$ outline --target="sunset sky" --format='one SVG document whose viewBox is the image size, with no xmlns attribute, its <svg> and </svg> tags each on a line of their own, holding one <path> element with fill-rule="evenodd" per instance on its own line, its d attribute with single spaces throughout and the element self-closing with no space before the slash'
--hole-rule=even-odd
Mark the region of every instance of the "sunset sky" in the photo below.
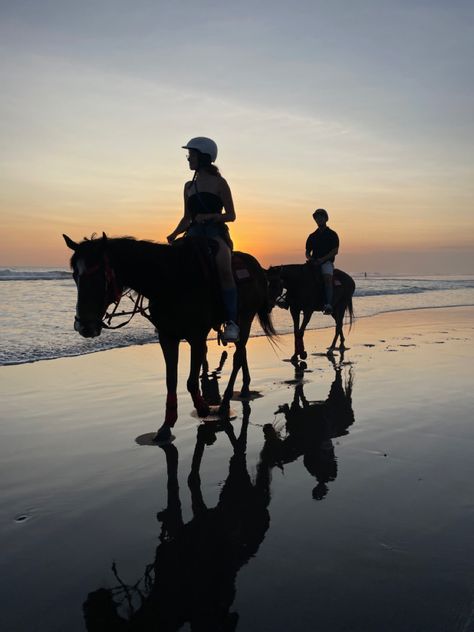
<svg viewBox="0 0 474 632">
<path fill-rule="evenodd" d="M 164 241 L 182 215 L 182 187 L 189 174 L 182 145 L 194 135 L 213 137 L 219 145 L 218 165 L 232 188 L 238 216 L 231 229 L 236 247 L 256 255 L 264 265 L 303 261 L 306 236 L 315 228 L 311 214 L 316 207 L 325 207 L 342 242 L 337 264 L 350 272 L 474 273 L 473 220 L 474 5 L 467 1 L 412 0 L 252 1 L 74 0 L 0 0 L 0 128 L 0 265 L 66 265 L 69 255 L 60 235 L 64 232 L 77 240 L 96 231 Z"/>
</svg>

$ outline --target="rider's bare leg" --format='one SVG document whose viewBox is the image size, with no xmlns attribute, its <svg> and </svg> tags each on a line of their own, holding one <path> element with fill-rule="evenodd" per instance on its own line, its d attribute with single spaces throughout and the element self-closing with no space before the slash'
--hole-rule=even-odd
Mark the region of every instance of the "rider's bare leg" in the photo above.
<svg viewBox="0 0 474 632">
<path fill-rule="evenodd" d="M 231 258 L 231 251 L 229 247 L 223 239 L 219 237 L 215 239 L 219 246 L 216 256 L 216 260 L 222 293 L 226 314 L 227 328 L 230 322 L 234 335 L 228 340 L 234 340 L 238 339 L 238 329 L 236 324 L 237 320 L 237 291 L 232 271 Z"/>
</svg>

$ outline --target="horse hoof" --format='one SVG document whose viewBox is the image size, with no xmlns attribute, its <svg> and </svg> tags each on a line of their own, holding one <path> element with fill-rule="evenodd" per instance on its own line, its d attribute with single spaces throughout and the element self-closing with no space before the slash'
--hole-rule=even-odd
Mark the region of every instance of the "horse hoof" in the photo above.
<svg viewBox="0 0 474 632">
<path fill-rule="evenodd" d="M 153 440 L 156 443 L 160 445 L 168 443 L 172 441 L 175 437 L 171 432 L 171 428 L 167 425 L 163 425 L 157 432 Z"/>
</svg>

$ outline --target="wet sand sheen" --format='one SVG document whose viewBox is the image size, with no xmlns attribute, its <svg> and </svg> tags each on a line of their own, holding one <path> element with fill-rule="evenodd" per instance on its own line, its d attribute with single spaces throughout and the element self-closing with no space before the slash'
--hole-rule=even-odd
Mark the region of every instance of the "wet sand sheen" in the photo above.
<svg viewBox="0 0 474 632">
<path fill-rule="evenodd" d="M 249 355 L 253 389 L 263 396 L 248 403 L 232 402 L 236 420 L 215 434 L 191 415 L 191 402 L 184 390 L 188 360 L 186 345 L 181 348 L 179 419 L 175 429 L 176 441 L 166 450 L 134 441 L 161 423 L 165 398 L 163 364 L 159 348 L 154 345 L 0 369 L 2 399 L 1 448 L 1 521 L 4 630 L 76 630 L 91 629 L 100 617 L 109 617 L 111 629 L 140 629 L 138 620 L 150 620 L 157 629 L 188 629 L 200 621 L 204 629 L 272 630 L 431 630 L 473 630 L 473 479 L 472 370 L 473 308 L 457 308 L 394 313 L 359 320 L 348 338 L 349 351 L 332 362 L 322 353 L 332 334 L 328 330 L 307 332 L 307 368 L 281 361 L 291 355 L 292 337 L 283 336 L 276 354 L 264 338 L 250 340 Z M 221 380 L 209 380 L 209 393 L 223 386 L 230 369 L 230 356 L 223 366 Z M 209 363 L 211 370 L 220 364 L 222 349 L 211 343 Z M 122 587 L 138 584 L 145 604 L 141 606 L 137 591 Z"/>
</svg>

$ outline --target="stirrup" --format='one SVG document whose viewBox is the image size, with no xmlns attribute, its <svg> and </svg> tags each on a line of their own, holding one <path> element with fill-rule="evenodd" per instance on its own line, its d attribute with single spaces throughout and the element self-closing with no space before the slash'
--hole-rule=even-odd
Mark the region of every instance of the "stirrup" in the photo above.
<svg viewBox="0 0 474 632">
<path fill-rule="evenodd" d="M 323 314 L 326 315 L 331 315 L 333 310 L 333 308 L 331 304 L 326 304 L 323 309 Z"/>
<path fill-rule="evenodd" d="M 276 299 L 275 304 L 279 307 L 283 309 L 288 309 L 289 307 L 287 296 L 285 295 L 286 296 L 282 296 Z"/>
</svg>

